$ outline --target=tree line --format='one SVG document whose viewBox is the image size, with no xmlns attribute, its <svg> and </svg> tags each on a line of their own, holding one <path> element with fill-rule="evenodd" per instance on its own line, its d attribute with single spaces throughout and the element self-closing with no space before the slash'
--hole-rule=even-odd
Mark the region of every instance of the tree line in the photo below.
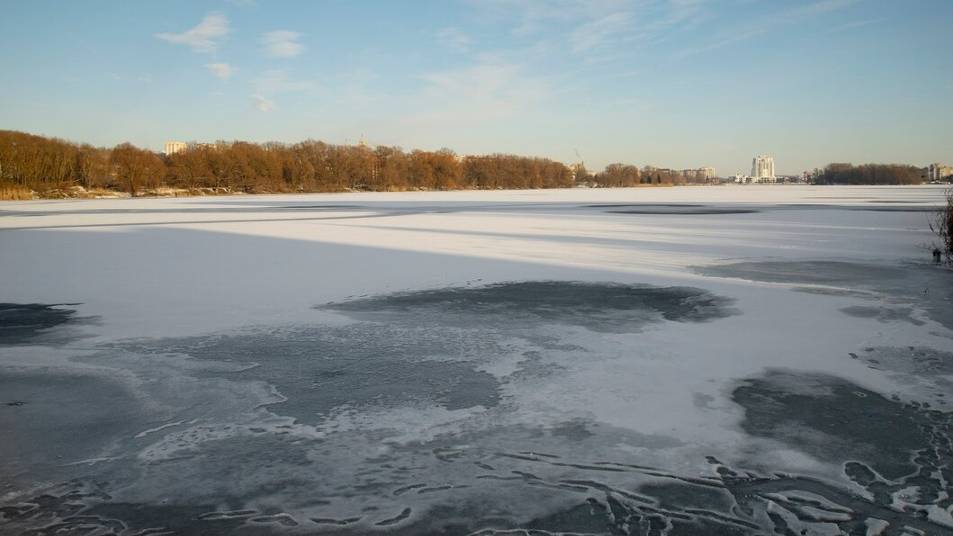
<svg viewBox="0 0 953 536">
<path fill-rule="evenodd" d="M 549 159 L 503 154 L 460 157 L 448 148 L 436 151 L 413 150 L 408 152 L 398 147 L 330 144 L 313 140 L 292 144 L 277 143 L 221 142 L 213 144 L 192 144 L 185 150 L 168 156 L 124 143 L 109 149 L 14 131 L 0 130 L 0 198 L 30 198 L 34 192 L 42 197 L 76 187 L 92 190 L 124 191 L 134 195 L 153 192 L 162 187 L 191 191 L 214 191 L 247 193 L 426 190 L 559 188 L 581 185 L 600 187 L 626 187 L 656 185 L 676 185 L 706 181 L 676 170 L 613 163 L 593 175 L 581 163 L 570 166 Z M 816 184 L 918 184 L 924 181 L 923 170 L 914 166 L 891 164 L 830 164 L 813 178 Z"/>
<path fill-rule="evenodd" d="M 923 183 L 925 178 L 923 169 L 915 166 L 896 164 L 866 164 L 855 166 L 848 163 L 831 163 L 817 174 L 814 180 L 815 184 L 872 185 L 906 185 Z"/>
<path fill-rule="evenodd" d="M 0 131 L 0 185 L 28 188 L 40 193 L 75 186 L 91 189 L 123 191 L 135 194 L 161 187 L 189 189 L 219 189 L 252 193 L 283 192 L 328 192 L 352 190 L 382 191 L 416 189 L 556 188 L 573 186 L 573 171 L 564 164 L 547 159 L 501 154 L 459 157 L 450 150 L 406 152 L 397 147 L 356 145 L 335 145 L 313 140 L 292 144 L 271 143 L 221 142 L 214 144 L 194 144 L 185 150 L 171 155 L 162 155 L 124 143 L 110 149 L 12 131 Z"/>
<path fill-rule="evenodd" d="M 677 172 L 617 163 L 608 165 L 603 172 L 592 174 L 580 164 L 570 166 L 545 158 L 498 154 L 459 157 L 449 149 L 434 151 L 415 150 L 408 152 L 398 147 L 330 144 L 313 140 L 292 144 L 275 143 L 223 142 L 212 144 L 192 144 L 185 150 L 167 156 L 124 143 L 109 149 L 14 131 L 0 131 L 0 188 L 18 188 L 43 194 L 78 186 L 88 190 L 123 191 L 135 195 L 163 188 L 255 193 L 284 192 L 328 192 L 358 190 L 381 191 L 410 190 L 563 188 L 579 184 L 607 187 L 683 184 L 687 180 Z"/>
<path fill-rule="evenodd" d="M 613 163 L 606 166 L 603 171 L 590 176 L 584 169 L 577 168 L 576 178 L 578 182 L 600 187 L 628 187 L 652 185 L 678 185 L 694 183 L 705 183 L 704 179 L 699 181 L 693 177 L 686 177 L 681 171 L 646 166 L 642 168 L 632 165 L 620 163 Z"/>
</svg>

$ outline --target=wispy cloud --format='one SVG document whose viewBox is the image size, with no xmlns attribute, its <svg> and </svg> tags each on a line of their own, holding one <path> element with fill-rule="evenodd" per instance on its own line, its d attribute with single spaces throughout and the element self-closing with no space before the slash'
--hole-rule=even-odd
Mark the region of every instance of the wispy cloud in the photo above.
<svg viewBox="0 0 953 536">
<path fill-rule="evenodd" d="M 227 63 L 211 63 L 204 66 L 215 76 L 221 79 L 226 80 L 230 78 L 238 69 Z"/>
<path fill-rule="evenodd" d="M 276 108 L 275 102 L 259 94 L 255 94 L 253 97 L 254 104 L 256 108 L 260 111 L 265 112 L 270 112 Z"/>
<path fill-rule="evenodd" d="M 728 33 L 722 33 L 709 43 L 699 46 L 682 50 L 675 54 L 677 58 L 682 58 L 700 53 L 711 51 L 731 44 L 744 41 L 767 33 L 782 25 L 800 22 L 806 19 L 845 9 L 861 2 L 863 0 L 817 0 L 810 3 L 782 10 L 761 18 L 748 22 L 745 30 Z"/>
<path fill-rule="evenodd" d="M 298 32 L 283 30 L 278 30 L 264 34 L 261 40 L 267 54 L 273 57 L 287 58 L 297 56 L 303 52 L 305 48 L 299 41 L 302 34 Z"/>
<path fill-rule="evenodd" d="M 710 16 L 709 0 L 470 0 L 473 7 L 481 16 L 494 18 L 500 25 L 509 25 L 514 36 L 523 37 L 540 34 L 561 46 L 587 63 L 605 63 L 629 57 L 636 46 L 648 46 L 671 37 L 674 31 L 690 30 Z"/>
<path fill-rule="evenodd" d="M 315 83 L 305 80 L 294 80 L 283 70 L 277 69 L 266 71 L 253 80 L 254 93 L 253 97 L 255 100 L 257 108 L 262 111 L 270 111 L 276 108 L 277 106 L 274 100 L 274 96 L 285 93 L 289 93 L 305 91 L 315 89 Z"/>
<path fill-rule="evenodd" d="M 632 21 L 632 14 L 628 12 L 616 12 L 582 25 L 572 32 L 570 39 L 571 48 L 574 53 L 583 53 L 606 45 L 608 41 L 629 28 Z"/>
<path fill-rule="evenodd" d="M 229 33 L 229 21 L 222 13 L 210 13 L 198 25 L 181 33 L 157 33 L 154 37 L 175 44 L 181 44 L 189 46 L 193 51 L 203 53 L 214 52 L 223 38 Z"/>
<path fill-rule="evenodd" d="M 467 0 L 474 8 L 488 15 L 513 24 L 510 32 L 518 36 L 528 36 L 544 29 L 552 22 L 588 21 L 602 17 L 609 13 L 627 9 L 636 0 Z"/>
<path fill-rule="evenodd" d="M 861 0 L 817 0 L 807 4 L 787 10 L 785 14 L 790 17 L 798 17 L 807 16 L 836 11 L 858 4 Z"/>
<path fill-rule="evenodd" d="M 745 41 L 767 33 L 768 29 L 763 27 L 755 27 L 744 31 L 721 36 L 717 39 L 700 46 L 680 50 L 675 55 L 676 58 L 682 58 L 714 50 L 739 42 Z"/>
<path fill-rule="evenodd" d="M 436 35 L 437 41 L 443 46 L 461 52 L 465 52 L 469 50 L 473 42 L 469 35 L 454 27 L 447 27 L 438 31 Z"/>
<path fill-rule="evenodd" d="M 116 81 L 127 82 L 150 83 L 154 82 L 151 73 L 146 73 L 135 75 L 129 74 L 125 75 L 115 72 L 109 72 L 109 77 Z"/>
<path fill-rule="evenodd" d="M 879 23 L 885 19 L 879 18 L 875 19 L 871 19 L 859 20 L 840 25 L 836 27 L 831 30 L 832 32 L 836 32 L 863 27 Z"/>
<path fill-rule="evenodd" d="M 254 85 L 258 94 L 271 95 L 282 93 L 295 92 L 308 90 L 314 88 L 314 83 L 309 81 L 299 80 L 295 80 L 289 77 L 286 71 L 278 69 L 267 70 L 254 80 Z"/>
<path fill-rule="evenodd" d="M 478 124 L 500 120 L 522 112 L 542 102 L 551 93 L 545 81 L 529 76 L 519 64 L 505 62 L 491 56 L 482 56 L 475 64 L 466 67 L 427 73 L 419 77 L 426 83 L 418 98 L 426 111 L 415 114 L 412 123 L 429 125 Z"/>
</svg>

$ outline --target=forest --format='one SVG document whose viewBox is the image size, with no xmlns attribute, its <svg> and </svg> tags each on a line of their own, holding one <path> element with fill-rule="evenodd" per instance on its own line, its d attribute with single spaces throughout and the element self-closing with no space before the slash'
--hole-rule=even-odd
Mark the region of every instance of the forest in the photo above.
<svg viewBox="0 0 953 536">
<path fill-rule="evenodd" d="M 676 171 L 612 163 L 602 172 L 591 174 L 580 164 L 569 166 L 549 159 L 505 154 L 459 156 L 449 149 L 434 151 L 414 150 L 407 152 L 398 147 L 355 145 L 336 145 L 313 140 L 290 144 L 279 143 L 219 142 L 212 144 L 190 144 L 186 150 L 170 155 L 160 154 L 125 143 L 108 149 L 14 131 L 0 131 L 0 198 L 63 197 L 82 192 L 123 192 L 133 195 L 155 195 L 159 189 L 173 189 L 183 193 L 250 193 L 494 189 L 563 188 L 579 184 L 607 187 L 684 184 L 687 180 Z"/>
<path fill-rule="evenodd" d="M 0 130 L 0 199 L 30 199 L 36 197 L 79 197 L 120 192 L 130 195 L 192 195 L 196 194 L 491 189 L 565 188 L 579 185 L 600 187 L 664 186 L 707 182 L 675 170 L 615 163 L 591 174 L 581 163 L 568 166 L 552 159 L 504 154 L 460 156 L 448 149 L 406 151 L 396 146 L 338 145 L 312 140 L 295 143 L 222 141 L 210 144 L 190 143 L 185 150 L 169 155 L 158 153 L 125 142 L 109 149 L 10 130 Z M 921 167 L 893 164 L 832 164 L 823 169 L 813 178 L 816 184 L 920 184 L 925 179 Z"/>
<path fill-rule="evenodd" d="M 814 181 L 817 184 L 874 185 L 906 185 L 923 183 L 925 178 L 923 169 L 915 166 L 895 164 L 866 164 L 855 166 L 848 163 L 832 163 L 825 167 L 816 177 Z"/>
</svg>

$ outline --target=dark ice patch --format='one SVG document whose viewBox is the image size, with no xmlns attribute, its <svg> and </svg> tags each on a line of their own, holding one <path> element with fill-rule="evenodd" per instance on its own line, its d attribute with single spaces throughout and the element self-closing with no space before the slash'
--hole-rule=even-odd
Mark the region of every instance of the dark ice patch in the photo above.
<svg viewBox="0 0 953 536">
<path fill-rule="evenodd" d="M 628 204 L 598 204 L 584 205 L 588 208 L 644 208 L 648 207 L 659 208 L 694 208 L 703 207 L 706 205 L 698 204 L 692 204 L 688 203 L 682 204 L 652 203 L 630 203 Z"/>
<path fill-rule="evenodd" d="M 751 209 L 723 208 L 640 208 L 638 209 L 614 210 L 606 211 L 606 213 L 615 214 L 657 215 L 718 215 L 759 213 L 761 210 Z"/>
<path fill-rule="evenodd" d="M 821 287 L 811 287 L 795 287 L 790 290 L 803 293 L 826 296 L 849 297 L 871 300 L 878 298 L 876 294 L 871 292 L 837 288 Z"/>
<path fill-rule="evenodd" d="M 77 374 L 61 374 L 54 371 L 28 372 L 0 370 L 0 394 L 20 404 L 0 408 L 0 479 L 9 481 L 23 477 L 32 481 L 40 480 L 50 471 L 65 464 L 102 455 L 102 451 L 114 441 L 134 433 L 141 409 L 134 396 L 121 384 L 100 376 Z"/>
<path fill-rule="evenodd" d="M 657 500 L 662 508 L 675 510 L 687 508 L 723 511 L 728 511 L 733 505 L 732 497 L 724 489 L 708 486 L 700 486 L 676 482 L 663 482 L 646 484 L 640 487 L 638 491 L 644 495 L 652 497 Z"/>
<path fill-rule="evenodd" d="M 931 377 L 939 375 L 953 375 L 953 353 L 942 351 L 927 347 L 909 346 L 911 347 L 870 347 L 855 355 L 863 361 L 869 364 L 875 364 L 879 369 Z"/>
<path fill-rule="evenodd" d="M 342 312 L 360 319 L 377 320 L 392 319 L 394 315 L 411 315 L 406 318 L 419 322 L 422 315 L 429 315 L 444 324 L 472 326 L 477 322 L 506 327 L 524 325 L 533 327 L 543 323 L 579 325 L 597 331 L 635 331 L 646 323 L 663 320 L 686 322 L 701 322 L 737 314 L 730 306 L 734 301 L 694 287 L 659 287 L 644 285 L 555 281 L 529 281 L 501 283 L 480 287 L 456 287 L 391 294 L 323 305 L 319 308 Z"/>
<path fill-rule="evenodd" d="M 857 211 L 876 212 L 909 213 L 935 213 L 943 207 L 935 206 L 919 206 L 899 207 L 881 206 L 879 207 L 850 207 L 849 210 Z"/>
<path fill-rule="evenodd" d="M 953 299 L 953 272 L 925 263 L 909 263 L 901 265 L 893 265 L 840 261 L 817 260 L 813 261 L 749 261 L 719 265 L 691 267 L 696 272 L 707 276 L 739 278 L 755 281 L 779 283 L 822 285 L 833 287 L 828 289 L 816 289 L 810 292 L 866 298 L 888 297 L 895 304 L 912 305 L 923 310 L 933 320 L 942 324 L 949 329 L 953 329 L 953 307 L 949 307 Z M 805 288 L 796 288 L 804 293 Z"/>
<path fill-rule="evenodd" d="M 911 324 L 919 326 L 925 323 L 917 319 L 912 316 L 912 309 L 908 307 L 862 306 L 850 306 L 839 309 L 843 313 L 853 317 L 875 319 L 883 323 L 896 322 L 907 322 Z"/>
<path fill-rule="evenodd" d="M 744 408 L 745 417 L 741 424 L 744 431 L 754 436 L 769 438 L 798 449 L 824 461 L 842 463 L 848 460 L 864 461 L 888 478 L 896 478 L 914 471 L 916 467 L 911 460 L 915 450 L 930 447 L 934 436 L 929 432 L 933 414 L 923 412 L 917 407 L 892 400 L 840 378 L 819 374 L 772 371 L 763 377 L 746 380 L 732 392 L 732 400 Z"/>
<path fill-rule="evenodd" d="M 578 441 L 586 439 L 594 435 L 587 427 L 587 423 L 582 420 L 571 420 L 559 424 L 551 429 L 551 435 L 573 441 Z"/>
<path fill-rule="evenodd" d="M 287 534 L 286 527 L 298 524 L 289 516 L 281 513 L 260 515 L 256 510 L 217 511 L 216 502 L 205 504 L 195 503 L 183 504 L 172 501 L 162 504 L 135 503 L 110 501 L 111 497 L 100 486 L 71 482 L 54 488 L 17 504 L 0 507 L 0 532 L 7 534 L 53 535 L 174 534 L 178 536 L 225 536 L 235 534 L 273 535 Z M 250 532 L 247 522 L 259 520 Z"/>
<path fill-rule="evenodd" d="M 851 352 L 850 357 L 866 364 L 869 368 L 889 373 L 894 380 L 911 388 L 903 390 L 905 399 L 909 398 L 944 408 L 953 402 L 953 353 L 941 351 L 932 348 L 910 346 L 908 347 L 870 347 L 858 352 Z"/>
<path fill-rule="evenodd" d="M 311 455 L 319 445 L 318 441 L 295 438 L 279 429 L 261 430 L 251 435 L 247 433 L 221 438 L 176 445 L 172 455 L 141 466 L 137 485 L 150 489 L 182 490 L 182 475 L 188 474 L 187 491 L 180 491 L 179 496 L 187 495 L 192 502 L 199 503 L 223 504 L 233 510 L 280 495 L 286 508 L 290 508 L 313 503 L 324 498 L 327 488 L 314 480 L 315 473 L 320 471 Z M 222 486 L 222 475 L 229 475 L 227 489 Z"/>
<path fill-rule="evenodd" d="M 77 310 L 66 307 L 78 304 L 36 304 L 0 303 L 0 345 L 27 344 L 49 342 L 62 342 L 67 337 L 62 333 L 54 333 L 53 329 L 79 320 L 74 316 Z"/>
<path fill-rule="evenodd" d="M 693 267 L 694 271 L 708 276 L 737 278 L 758 281 L 780 283 L 847 285 L 878 283 L 887 280 L 896 280 L 904 277 L 905 271 L 899 268 L 879 265 L 839 261 L 816 260 L 818 261 L 749 261 L 720 265 L 700 267 Z"/>
<path fill-rule="evenodd" d="M 676 204 L 654 203 L 642 203 L 638 204 L 602 204 L 586 205 L 587 208 L 598 208 L 613 209 L 604 211 L 610 214 L 633 214 L 656 215 L 711 215 L 760 213 L 759 209 L 736 207 L 714 207 L 701 204 Z"/>
<path fill-rule="evenodd" d="M 487 337 L 474 333 L 429 330 L 424 328 L 406 329 L 367 323 L 359 323 L 341 327 L 299 328 L 141 342 L 126 348 L 151 353 L 179 353 L 206 360 L 245 363 L 238 372 L 213 372 L 209 374 L 234 380 L 263 381 L 275 386 L 285 400 L 269 405 L 271 411 L 313 424 L 323 421 L 333 409 L 349 405 L 357 408 L 428 404 L 436 404 L 451 410 L 480 406 L 493 408 L 500 400 L 498 380 L 489 373 L 475 369 L 471 362 L 447 359 L 478 355 L 482 352 L 499 351 Z"/>
</svg>

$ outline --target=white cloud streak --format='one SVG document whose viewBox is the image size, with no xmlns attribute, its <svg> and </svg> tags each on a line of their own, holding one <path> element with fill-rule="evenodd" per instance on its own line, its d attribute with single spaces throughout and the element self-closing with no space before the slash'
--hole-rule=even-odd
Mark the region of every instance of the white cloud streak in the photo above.
<svg viewBox="0 0 953 536">
<path fill-rule="evenodd" d="M 632 14 L 627 12 L 616 12 L 590 22 L 581 25 L 574 30 L 570 37 L 571 50 L 575 53 L 584 53 L 605 46 L 615 37 L 631 28 L 632 20 Z"/>
<path fill-rule="evenodd" d="M 311 81 L 291 79 L 284 70 L 276 69 L 272 69 L 264 72 L 253 81 L 255 105 L 260 111 L 267 112 L 272 110 L 278 107 L 272 97 L 279 94 L 306 91 L 315 89 L 315 84 Z"/>
<path fill-rule="evenodd" d="M 464 52 L 468 51 L 473 43 L 472 39 L 468 35 L 457 28 L 453 27 L 447 27 L 438 31 L 436 35 L 438 43 L 447 48 L 460 52 Z"/>
<path fill-rule="evenodd" d="M 682 50 L 675 55 L 676 58 L 681 58 L 718 49 L 731 44 L 748 40 L 767 33 L 780 26 L 800 22 L 810 18 L 842 10 L 860 3 L 863 0 L 817 0 L 810 3 L 782 10 L 772 15 L 763 17 L 749 22 L 749 29 L 732 33 L 723 33 L 710 43 L 697 47 Z"/>
<path fill-rule="evenodd" d="M 210 13 L 198 25 L 181 33 L 156 33 L 155 37 L 173 44 L 180 44 L 188 46 L 195 52 L 204 53 L 214 52 L 222 40 L 230 31 L 228 18 L 219 13 Z"/>
<path fill-rule="evenodd" d="M 314 84 L 310 81 L 292 80 L 284 70 L 276 69 L 266 71 L 253 81 L 256 89 L 259 94 L 270 95 L 281 93 L 295 92 L 308 90 L 314 88 Z"/>
<path fill-rule="evenodd" d="M 226 63 L 211 63 L 204 66 L 215 76 L 221 79 L 226 80 L 230 78 L 238 69 Z"/>
<path fill-rule="evenodd" d="M 522 113 L 544 101 L 550 93 L 548 85 L 541 80 L 528 76 L 520 65 L 497 60 L 493 58 L 483 58 L 472 66 L 425 74 L 420 77 L 426 84 L 420 98 L 426 111 L 415 115 L 414 121 L 419 124 L 438 125 L 466 124 L 473 125 L 496 121 Z"/>
<path fill-rule="evenodd" d="M 275 102 L 259 94 L 253 95 L 254 104 L 257 109 L 262 112 L 270 112 L 276 108 Z"/>
<path fill-rule="evenodd" d="M 261 41 L 267 54 L 272 57 L 287 58 L 298 56 L 304 51 L 305 47 L 299 41 L 302 34 L 298 32 L 283 30 L 278 30 L 263 34 Z"/>
</svg>

